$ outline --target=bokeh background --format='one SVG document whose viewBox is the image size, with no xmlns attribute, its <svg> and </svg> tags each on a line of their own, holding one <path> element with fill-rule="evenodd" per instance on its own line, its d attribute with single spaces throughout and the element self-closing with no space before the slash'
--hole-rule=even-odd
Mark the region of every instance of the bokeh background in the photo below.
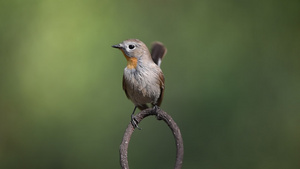
<svg viewBox="0 0 300 169">
<path fill-rule="evenodd" d="M 166 88 L 162 109 L 169 113 L 180 127 L 184 139 L 185 153 L 183 168 L 190 169 L 204 168 L 209 169 L 283 169 L 300 168 L 300 1 L 265 0 L 243 1 L 203 0 L 199 1 L 189 0 L 182 1 L 160 0 L 145 1 L 133 0 L 64 1 L 0 0 L 0 169 L 69 169 L 120 168 L 118 149 L 126 127 L 129 123 L 133 105 L 126 97 L 122 89 L 122 76 L 126 61 L 121 52 L 110 47 L 128 38 L 137 38 L 143 41 L 149 46 L 154 41 L 161 41 L 167 46 L 168 52 L 161 65 L 166 79 Z M 173 168 L 176 150 L 172 134 L 163 122 L 150 116 L 139 125 L 144 129 L 135 132 L 129 146 L 129 164 L 131 168 L 162 169 Z"/>
</svg>

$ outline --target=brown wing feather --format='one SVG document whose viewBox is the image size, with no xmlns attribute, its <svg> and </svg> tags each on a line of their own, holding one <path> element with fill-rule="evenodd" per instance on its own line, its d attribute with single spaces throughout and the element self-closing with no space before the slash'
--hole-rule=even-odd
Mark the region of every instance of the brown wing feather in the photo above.
<svg viewBox="0 0 300 169">
<path fill-rule="evenodd" d="M 160 84 L 161 92 L 159 97 L 157 101 L 157 105 L 160 106 L 162 102 L 164 94 L 165 84 L 164 86 L 164 81 L 165 81 L 163 73 L 160 73 L 159 76 Z"/>
<path fill-rule="evenodd" d="M 123 78 L 122 85 L 123 89 L 128 99 L 129 99 L 129 96 L 126 89 L 127 88 L 126 85 L 125 79 L 123 74 Z"/>
</svg>

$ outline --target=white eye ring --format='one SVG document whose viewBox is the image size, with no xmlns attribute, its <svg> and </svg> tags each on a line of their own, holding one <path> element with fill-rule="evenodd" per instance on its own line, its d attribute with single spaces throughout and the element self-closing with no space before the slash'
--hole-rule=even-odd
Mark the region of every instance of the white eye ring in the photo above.
<svg viewBox="0 0 300 169">
<path fill-rule="evenodd" d="M 131 44 L 132 45 L 127 46 L 130 48 L 128 49 L 134 49 L 135 47 L 135 46 Z"/>
</svg>

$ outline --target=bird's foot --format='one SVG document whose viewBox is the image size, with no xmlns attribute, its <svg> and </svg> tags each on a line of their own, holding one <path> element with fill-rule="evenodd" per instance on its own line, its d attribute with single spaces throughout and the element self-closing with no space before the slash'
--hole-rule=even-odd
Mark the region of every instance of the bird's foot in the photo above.
<svg viewBox="0 0 300 169">
<path fill-rule="evenodd" d="M 154 112 L 157 119 L 158 120 L 162 120 L 162 118 L 161 118 L 159 113 L 160 107 L 156 105 L 154 105 L 152 111 Z"/>
<path fill-rule="evenodd" d="M 152 110 L 156 113 L 157 113 L 160 108 L 158 107 L 160 106 L 154 105 Z"/>
<path fill-rule="evenodd" d="M 136 119 L 134 114 L 132 114 L 131 117 L 131 123 L 134 129 L 137 128 L 140 130 L 142 129 L 138 126 L 138 121 Z"/>
</svg>

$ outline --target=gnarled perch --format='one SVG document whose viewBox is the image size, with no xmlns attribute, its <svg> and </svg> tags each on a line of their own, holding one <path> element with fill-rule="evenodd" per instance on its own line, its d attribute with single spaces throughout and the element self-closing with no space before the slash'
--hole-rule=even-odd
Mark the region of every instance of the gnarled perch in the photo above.
<svg viewBox="0 0 300 169">
<path fill-rule="evenodd" d="M 138 125 L 145 117 L 152 115 L 156 115 L 157 119 L 160 120 L 164 120 L 172 131 L 175 140 L 176 146 L 176 160 L 174 169 L 181 169 L 182 165 L 184 151 L 183 146 L 183 141 L 179 127 L 177 125 L 172 118 L 172 117 L 162 110 L 158 108 L 156 112 L 155 109 L 149 108 L 139 112 L 135 117 Z M 128 147 L 130 140 L 132 134 L 134 130 L 134 128 L 130 122 L 124 134 L 122 142 L 120 146 L 120 162 L 122 169 L 129 169 L 128 160 Z"/>
</svg>

